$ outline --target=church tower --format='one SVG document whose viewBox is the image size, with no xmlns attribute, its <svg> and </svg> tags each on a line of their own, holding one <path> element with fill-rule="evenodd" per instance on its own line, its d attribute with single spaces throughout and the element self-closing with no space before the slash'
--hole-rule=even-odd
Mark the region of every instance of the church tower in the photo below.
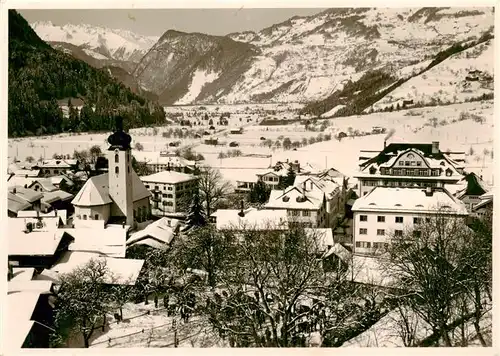
<svg viewBox="0 0 500 356">
<path fill-rule="evenodd" d="M 133 206 L 132 166 L 131 147 L 131 136 L 123 131 L 123 118 L 119 116 L 116 119 L 116 131 L 107 138 L 110 145 L 108 151 L 109 173 L 108 171 L 109 183 L 109 195 L 116 205 L 111 207 L 111 216 L 122 216 L 126 218 L 126 224 L 130 226 L 134 225 Z"/>
</svg>

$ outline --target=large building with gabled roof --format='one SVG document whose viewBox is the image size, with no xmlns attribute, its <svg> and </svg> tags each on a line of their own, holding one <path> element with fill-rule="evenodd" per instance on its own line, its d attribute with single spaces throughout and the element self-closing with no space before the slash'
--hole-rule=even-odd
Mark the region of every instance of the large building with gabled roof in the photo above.
<svg viewBox="0 0 500 356">
<path fill-rule="evenodd" d="M 75 208 L 75 219 L 80 220 L 103 220 L 107 222 L 118 222 L 133 227 L 136 223 L 146 221 L 151 214 L 151 210 L 149 201 L 151 194 L 146 188 L 132 167 L 131 148 L 131 137 L 123 131 L 121 118 L 117 118 L 117 130 L 107 139 L 110 144 L 108 151 L 109 172 L 92 177 L 88 180 L 72 201 Z"/>
<path fill-rule="evenodd" d="M 392 143 L 384 146 L 383 150 L 379 152 L 371 151 L 360 151 L 359 173 L 355 177 L 359 182 L 359 196 L 367 195 L 375 187 L 443 187 L 447 184 L 455 184 L 463 178 L 463 152 L 444 152 L 439 149 L 439 142 L 433 142 L 429 144 L 409 143 Z"/>
</svg>

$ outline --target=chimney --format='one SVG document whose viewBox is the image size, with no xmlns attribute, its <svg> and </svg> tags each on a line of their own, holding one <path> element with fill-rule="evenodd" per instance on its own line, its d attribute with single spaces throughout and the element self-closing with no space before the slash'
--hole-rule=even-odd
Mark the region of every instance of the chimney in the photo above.
<svg viewBox="0 0 500 356">
<path fill-rule="evenodd" d="M 56 210 L 55 208 L 54 213 L 57 218 L 57 209 Z"/>
<path fill-rule="evenodd" d="M 17 192 L 16 188 L 14 187 L 12 191 L 13 194 L 16 194 Z"/>
<path fill-rule="evenodd" d="M 303 184 L 303 189 L 305 193 L 306 190 L 306 181 L 304 181 Z"/>
<path fill-rule="evenodd" d="M 244 211 L 244 204 L 243 200 L 241 200 L 240 205 L 240 212 L 238 214 L 240 217 L 244 217 L 245 216 Z"/>
<path fill-rule="evenodd" d="M 439 153 L 439 142 L 437 141 L 433 141 L 432 144 L 432 154 L 436 154 Z"/>
<path fill-rule="evenodd" d="M 431 197 L 433 195 L 433 191 L 432 187 L 428 186 L 429 187 L 426 187 L 425 191 L 425 195 L 429 197 Z"/>
<path fill-rule="evenodd" d="M 384 150 L 386 147 L 386 140 L 384 140 Z"/>
<path fill-rule="evenodd" d="M 122 227 L 124 230 L 125 226 L 125 222 L 126 221 L 122 222 Z"/>
<path fill-rule="evenodd" d="M 37 218 L 40 218 L 40 214 L 39 210 L 36 210 L 37 216 Z"/>
</svg>

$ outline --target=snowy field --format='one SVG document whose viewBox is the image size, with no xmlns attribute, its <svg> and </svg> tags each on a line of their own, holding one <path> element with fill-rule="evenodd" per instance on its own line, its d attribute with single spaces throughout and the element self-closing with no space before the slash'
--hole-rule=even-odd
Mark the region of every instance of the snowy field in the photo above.
<svg viewBox="0 0 500 356">
<path fill-rule="evenodd" d="M 133 143 L 140 142 L 146 151 L 163 151 L 167 149 L 165 145 L 172 141 L 181 141 L 183 145 L 194 145 L 194 149 L 205 157 L 206 163 L 218 167 L 264 169 L 277 160 L 296 159 L 304 164 L 308 162 L 323 167 L 333 167 L 348 175 L 353 175 L 357 170 L 359 150 L 382 149 L 385 134 L 351 137 L 338 141 L 334 139 L 298 148 L 297 151 L 263 147 L 261 137 L 275 141 L 282 137 L 288 137 L 293 141 L 318 136 L 320 132 L 305 131 L 304 126 L 297 124 L 274 126 L 249 125 L 241 135 L 219 134 L 219 140 L 226 146 L 210 146 L 202 144 L 203 139 L 164 139 L 161 134 L 173 126 L 158 128 L 158 134 L 154 136 L 151 128 L 135 129 L 131 131 Z M 379 113 L 330 119 L 327 131 L 333 135 L 342 132 L 371 132 L 374 126 L 384 127 L 388 131 L 393 128 L 395 132 L 389 142 L 423 142 L 440 141 L 441 150 L 464 150 L 467 155 L 466 168 L 482 175 L 486 181 L 493 184 L 493 161 L 491 154 L 493 147 L 493 101 L 485 101 L 405 110 L 388 113 Z M 84 134 L 73 136 L 65 134 L 48 137 L 9 139 L 9 163 L 14 157 L 23 162 L 27 156 L 33 156 L 36 160 L 40 156 L 50 157 L 54 154 L 72 154 L 74 150 L 86 149 L 97 143 L 104 151 L 108 147 L 106 139 L 109 134 Z M 228 159 L 218 159 L 219 153 L 228 151 L 236 148 L 244 154 L 272 155 L 272 158 L 241 157 Z M 470 119 L 463 121 L 457 121 L 463 114 L 473 114 L 483 118 L 485 122 L 481 124 Z M 241 146 L 232 148 L 228 146 L 231 141 L 237 141 Z M 430 123 L 434 117 L 438 122 L 434 128 Z M 471 148 L 474 154 L 469 155 Z"/>
</svg>

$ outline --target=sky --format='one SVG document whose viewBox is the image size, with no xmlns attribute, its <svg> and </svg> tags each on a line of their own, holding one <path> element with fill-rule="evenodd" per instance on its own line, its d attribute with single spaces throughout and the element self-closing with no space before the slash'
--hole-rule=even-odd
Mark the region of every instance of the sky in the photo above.
<svg viewBox="0 0 500 356">
<path fill-rule="evenodd" d="M 87 24 L 113 28 L 125 29 L 146 36 L 160 36 L 165 32 L 170 29 L 186 32 L 199 32 L 214 35 L 226 35 L 230 33 L 250 30 L 259 31 L 274 24 L 282 22 L 294 16 L 309 16 L 321 12 L 323 8 L 311 8 L 307 9 L 301 8 L 294 9 L 290 8 L 272 9 L 232 9 L 133 9 L 129 10 L 123 9 L 63 10 L 59 9 L 55 10 L 43 9 L 18 10 L 25 19 L 31 23 L 37 21 L 51 21 L 54 25 L 75 24 Z"/>
</svg>

